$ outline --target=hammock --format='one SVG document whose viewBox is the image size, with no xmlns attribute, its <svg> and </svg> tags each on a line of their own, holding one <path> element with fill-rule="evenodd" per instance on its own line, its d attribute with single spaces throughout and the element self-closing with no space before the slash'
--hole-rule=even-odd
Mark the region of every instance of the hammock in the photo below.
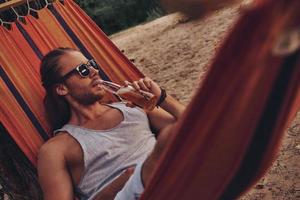
<svg viewBox="0 0 300 200">
<path fill-rule="evenodd" d="M 38 20 L 31 15 L 25 16 L 26 25 L 18 21 L 12 24 L 11 30 L 7 30 L 4 26 L 0 27 L 1 36 L 0 41 L 1 45 L 0 60 L 0 65 L 1 81 L 0 83 L 1 91 L 1 122 L 27 156 L 35 165 L 37 152 L 42 143 L 50 137 L 49 132 L 49 128 L 46 121 L 42 103 L 44 92 L 40 85 L 39 70 L 40 60 L 46 53 L 52 49 L 60 46 L 77 48 L 88 58 L 95 58 L 102 68 L 101 75 L 104 80 L 111 80 L 115 82 L 120 83 L 125 80 L 139 79 L 143 75 L 128 61 L 105 35 L 77 5 L 72 1 L 64 1 L 64 5 L 60 3 L 49 4 L 47 8 L 38 11 Z"/>
<path fill-rule="evenodd" d="M 201 88 L 192 100 L 182 118 L 177 125 L 176 130 L 150 184 L 141 199 L 187 199 L 198 197 L 202 199 L 235 199 L 263 175 L 273 160 L 285 129 L 299 108 L 300 96 L 299 86 L 300 78 L 300 51 L 296 48 L 290 51 L 276 50 L 275 46 L 283 35 L 290 35 L 283 30 L 291 30 L 299 25 L 297 13 L 300 8 L 300 2 L 291 0 L 257 0 L 254 7 L 245 12 L 219 51 Z M 31 15 L 24 16 L 26 25 L 19 20 L 11 24 L 11 31 L 1 25 L 0 52 L 0 112 L 1 124 L 32 163 L 36 165 L 38 149 L 51 135 L 46 121 L 42 103 L 44 92 L 41 86 L 39 76 L 39 64 L 42 56 L 52 49 L 61 46 L 77 48 L 88 58 L 94 58 L 102 66 L 101 75 L 103 79 L 120 83 L 124 80 L 135 80 L 143 76 L 78 6 L 71 0 L 47 4 L 47 8 L 38 11 L 38 19 Z"/>
</svg>

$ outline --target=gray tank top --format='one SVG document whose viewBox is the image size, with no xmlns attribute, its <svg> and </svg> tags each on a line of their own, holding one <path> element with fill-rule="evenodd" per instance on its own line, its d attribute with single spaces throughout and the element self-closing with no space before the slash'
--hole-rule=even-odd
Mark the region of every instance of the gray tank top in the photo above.
<svg viewBox="0 0 300 200">
<path fill-rule="evenodd" d="M 90 200 L 107 185 L 120 175 L 127 168 L 135 165 L 140 162 L 144 161 L 147 156 L 152 151 L 156 141 L 154 135 L 151 131 L 146 113 L 141 109 L 137 107 L 132 108 L 128 107 L 123 103 L 115 103 L 108 105 L 118 109 L 123 113 L 123 121 L 113 128 L 106 130 L 93 130 L 73 125 L 67 124 L 54 132 L 66 131 L 78 141 L 83 151 L 84 163 L 84 171 L 79 183 L 75 191 L 82 200 Z"/>
</svg>

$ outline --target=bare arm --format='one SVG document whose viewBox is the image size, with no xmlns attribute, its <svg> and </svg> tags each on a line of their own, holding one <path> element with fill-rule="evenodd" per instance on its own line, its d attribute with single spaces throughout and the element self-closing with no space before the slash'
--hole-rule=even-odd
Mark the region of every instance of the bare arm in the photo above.
<svg viewBox="0 0 300 200">
<path fill-rule="evenodd" d="M 39 181 L 43 191 L 44 200 L 58 200 L 56 199 L 65 200 L 74 200 L 72 181 L 69 173 L 67 168 L 67 164 L 65 158 L 63 154 L 64 153 L 59 150 L 63 150 L 59 146 L 53 143 L 50 145 L 46 143 L 40 150 L 38 157 L 38 171 Z"/>
<path fill-rule="evenodd" d="M 161 104 L 160 107 L 156 108 L 153 110 L 147 113 L 151 125 L 154 129 L 158 131 L 167 126 L 176 122 L 185 109 L 185 106 L 175 99 L 169 95 L 167 95 L 165 99 Z M 133 81 L 133 86 L 137 89 L 148 91 L 159 97 L 161 96 L 161 90 L 157 83 L 156 83 L 149 78 L 147 77 L 134 82 Z"/>
<path fill-rule="evenodd" d="M 176 122 L 177 120 L 181 115 L 185 109 L 185 106 L 168 94 L 166 98 L 159 107 L 148 113 L 148 117 L 150 121 L 151 126 L 152 126 L 158 131 L 159 131 L 163 128 Z"/>
</svg>

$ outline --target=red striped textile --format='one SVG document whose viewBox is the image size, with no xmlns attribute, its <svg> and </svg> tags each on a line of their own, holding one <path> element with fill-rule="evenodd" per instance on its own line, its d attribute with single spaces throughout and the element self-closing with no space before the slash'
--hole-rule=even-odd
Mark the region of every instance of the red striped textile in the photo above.
<svg viewBox="0 0 300 200">
<path fill-rule="evenodd" d="M 44 95 L 44 90 L 42 89 L 39 74 L 39 66 L 41 57 L 51 50 L 57 47 L 71 47 L 79 49 L 85 48 L 86 54 L 96 59 L 101 65 L 104 74 L 110 79 L 116 82 L 137 79 L 143 76 L 140 72 L 117 48 L 84 12 L 71 0 L 67 0 L 62 5 L 59 1 L 48 9 L 44 8 L 38 12 L 39 18 L 37 19 L 32 16 L 25 16 L 26 24 L 18 22 L 14 23 L 11 30 L 7 30 L 4 26 L 0 26 L 0 49 L 1 82 L 0 105 L 1 112 L 0 119 L 2 124 L 30 160 L 35 166 L 37 152 L 42 143 L 50 136 L 49 127 L 46 121 L 42 100 Z"/>
<path fill-rule="evenodd" d="M 275 156 L 285 129 L 300 107 L 300 49 L 284 55 L 276 55 L 272 53 L 276 43 L 284 31 L 300 30 L 299 16 L 300 1 L 286 0 L 261 0 L 256 2 L 255 6 L 244 13 L 219 51 L 201 88 L 193 99 L 184 116 L 177 126 L 166 151 L 161 159 L 151 182 L 141 199 L 146 200 L 178 200 L 203 199 L 207 200 L 228 199 L 235 199 L 255 183 L 266 171 L 270 166 Z"/>
</svg>

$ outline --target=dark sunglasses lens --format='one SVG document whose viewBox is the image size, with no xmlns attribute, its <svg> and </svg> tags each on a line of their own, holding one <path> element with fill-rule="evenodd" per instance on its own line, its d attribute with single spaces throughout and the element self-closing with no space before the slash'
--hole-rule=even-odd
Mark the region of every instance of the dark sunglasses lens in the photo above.
<svg viewBox="0 0 300 200">
<path fill-rule="evenodd" d="M 89 75 L 90 71 L 88 68 L 89 67 L 85 64 L 83 64 L 78 67 L 78 72 L 79 72 L 81 76 L 85 77 Z"/>
<path fill-rule="evenodd" d="M 99 70 L 99 66 L 96 62 L 96 61 L 92 59 L 92 60 L 89 61 L 90 67 L 91 65 L 94 69 Z"/>
</svg>

